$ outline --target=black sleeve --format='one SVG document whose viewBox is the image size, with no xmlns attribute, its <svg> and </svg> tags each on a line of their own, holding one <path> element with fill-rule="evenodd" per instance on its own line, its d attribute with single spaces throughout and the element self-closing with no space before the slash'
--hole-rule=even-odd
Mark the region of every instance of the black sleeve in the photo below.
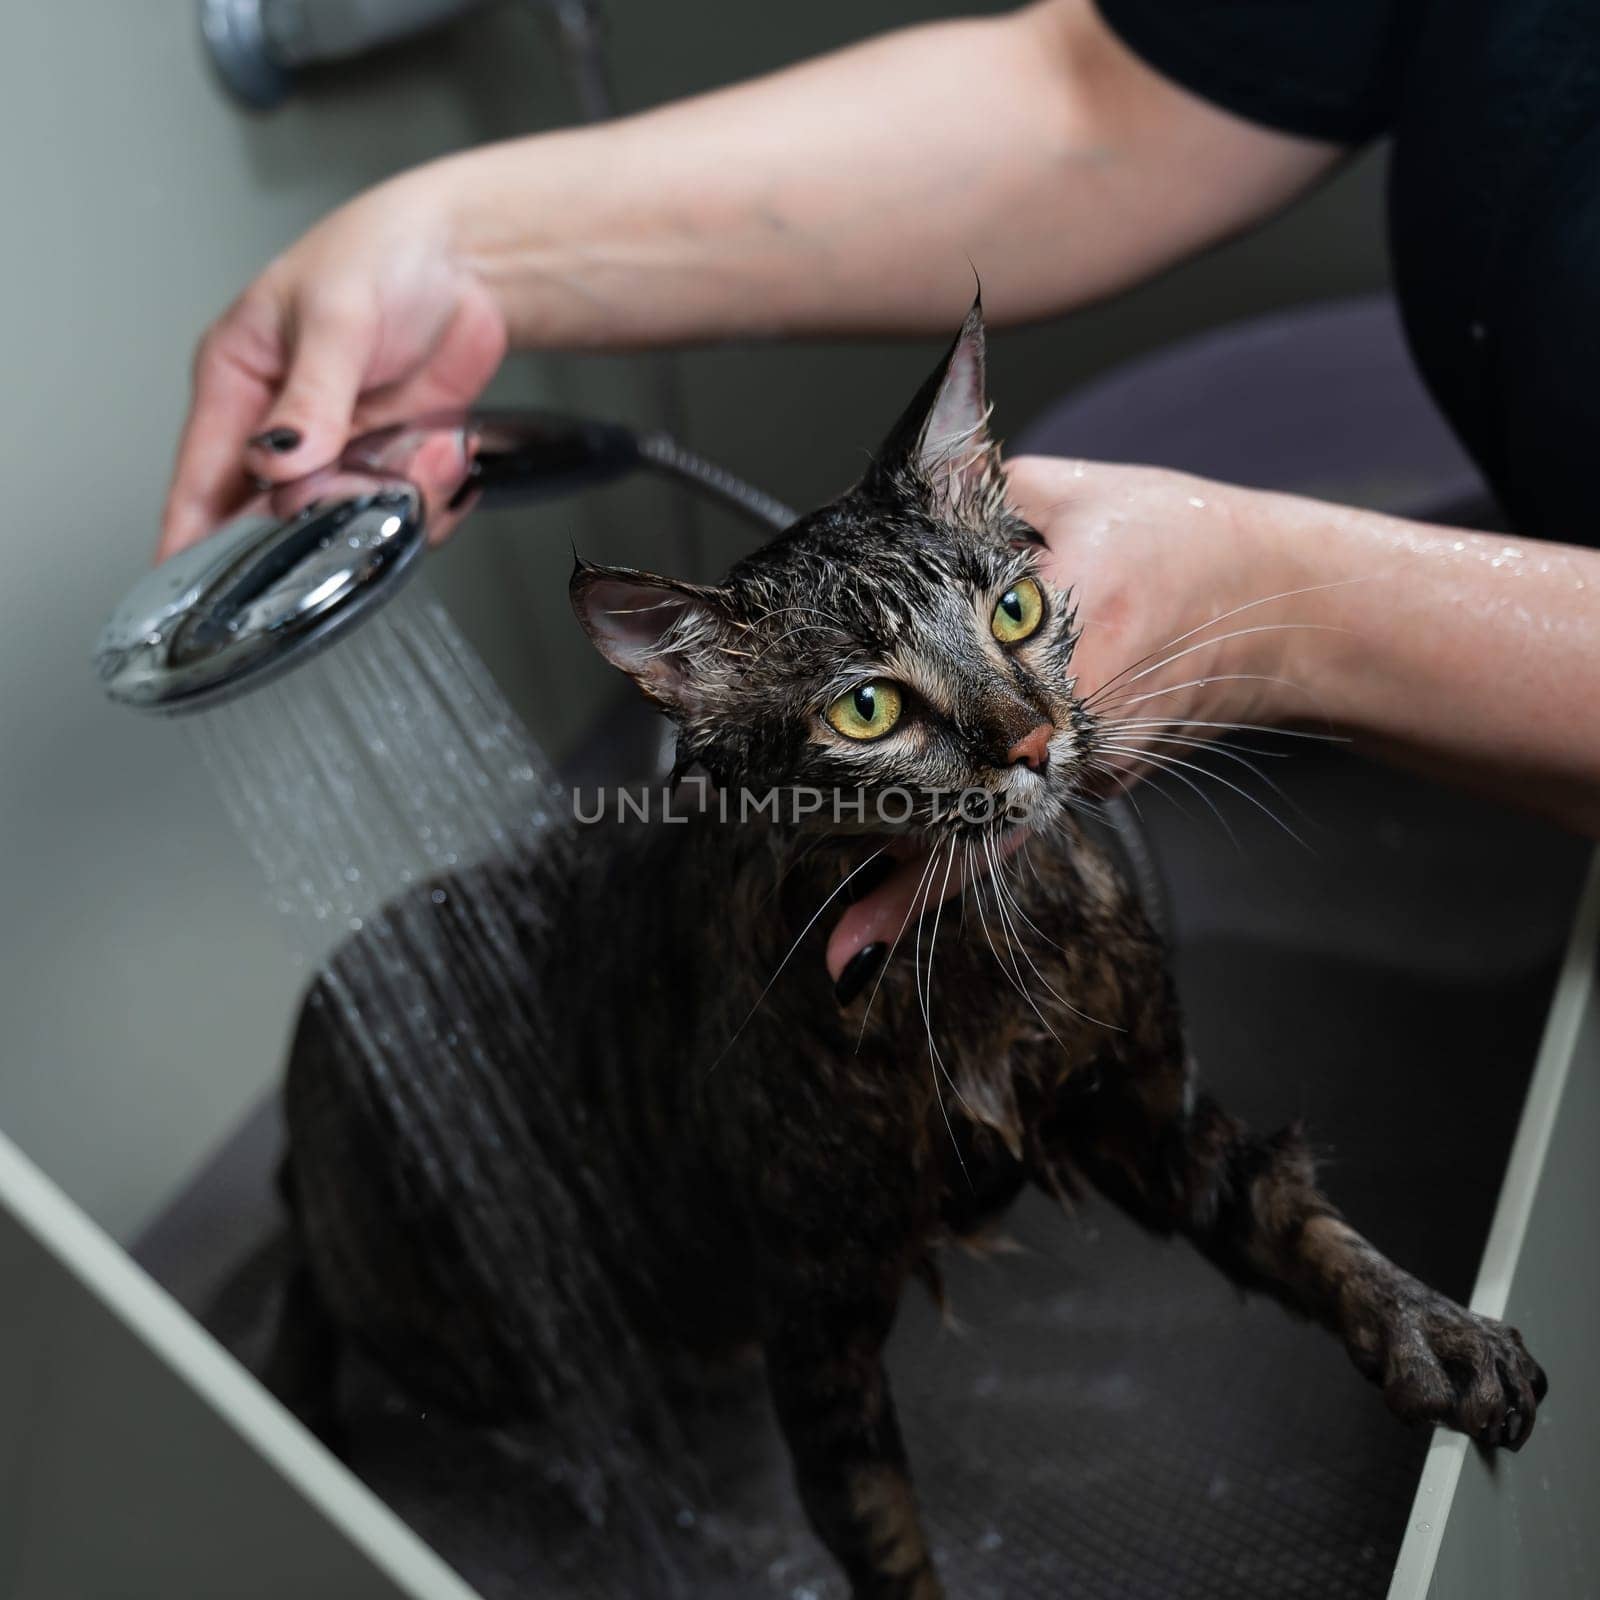
<svg viewBox="0 0 1600 1600">
<path fill-rule="evenodd" d="M 1382 134 L 1390 123 L 1398 96 L 1409 29 L 1406 17 L 1418 0 L 1096 0 L 1104 21 L 1125 44 L 1157 71 L 1198 96 L 1244 118 L 1286 132 L 1342 144 L 1358 144 Z"/>
</svg>

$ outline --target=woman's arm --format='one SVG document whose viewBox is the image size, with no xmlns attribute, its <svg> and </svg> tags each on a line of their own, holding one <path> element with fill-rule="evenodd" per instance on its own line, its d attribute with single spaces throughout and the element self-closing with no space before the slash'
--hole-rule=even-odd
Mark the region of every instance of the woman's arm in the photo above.
<svg viewBox="0 0 1600 1600">
<path fill-rule="evenodd" d="M 1009 465 L 1013 496 L 1046 536 L 1053 578 L 1078 596 L 1083 633 L 1075 660 L 1081 688 L 1109 728 L 1123 723 L 1119 743 L 1138 747 L 1140 728 L 1165 718 L 1333 727 L 1373 754 L 1440 774 L 1600 838 L 1600 552 L 1586 548 L 1429 525 L 1296 496 L 1252 490 L 1155 469 L 1021 457 Z"/>
<path fill-rule="evenodd" d="M 1432 526 L 1292 496 L 1244 489 L 1163 470 L 1046 458 L 1018 458 L 1008 468 L 1013 501 L 1046 538 L 1050 578 L 1074 593 L 1082 631 L 1074 658 L 1079 694 L 1096 714 L 1095 756 L 1121 779 L 1159 770 L 1162 756 L 1195 757 L 1186 740 L 1225 737 L 1234 726 L 1294 726 L 1347 734 L 1359 749 L 1452 780 L 1600 839 L 1600 551 Z M 842 914 L 830 937 L 826 963 L 834 979 L 868 945 L 890 948 L 917 895 L 925 858 L 902 864 L 878 889 Z"/>
<path fill-rule="evenodd" d="M 1438 527 L 1288 497 L 1262 496 L 1255 512 L 1273 527 L 1307 582 L 1332 585 L 1313 596 L 1308 612 L 1331 632 L 1299 634 L 1290 645 L 1284 673 L 1305 678 L 1323 700 L 1328 716 L 1368 751 L 1458 782 L 1522 808 L 1539 812 L 1576 832 L 1600 838 L 1600 552 L 1581 547 Z"/>
<path fill-rule="evenodd" d="M 603 126 L 537 136 L 449 157 L 393 179 L 332 214 L 270 265 L 204 338 L 196 363 L 194 398 L 164 519 L 163 555 L 201 536 L 236 507 L 254 477 L 283 481 L 330 460 L 355 428 L 472 399 L 490 378 L 508 345 L 597 348 L 754 335 L 941 331 L 953 327 L 979 270 L 992 322 L 1046 315 L 1115 290 L 1272 211 L 1335 163 L 1338 149 L 1254 127 L 1193 98 L 1142 64 L 1104 26 L 1089 0 L 1047 0 L 1010 16 L 913 28 L 732 89 Z"/>
<path fill-rule="evenodd" d="M 434 174 L 459 186 L 458 248 L 502 297 L 519 344 L 616 345 L 743 335 L 946 331 L 971 292 L 972 266 L 981 272 L 990 323 L 1047 315 L 1115 291 L 1272 211 L 1337 160 L 1337 148 L 1273 133 L 1219 111 L 1158 76 L 1109 33 L 1090 0 L 1050 0 L 1013 14 L 909 29 L 721 92 L 596 129 L 536 137 L 445 161 Z"/>
</svg>

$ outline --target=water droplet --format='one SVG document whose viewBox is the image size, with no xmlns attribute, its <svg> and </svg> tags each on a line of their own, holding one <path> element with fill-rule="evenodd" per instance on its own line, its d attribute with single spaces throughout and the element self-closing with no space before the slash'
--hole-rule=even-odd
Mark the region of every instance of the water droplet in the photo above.
<svg viewBox="0 0 1600 1600">
<path fill-rule="evenodd" d="M 1205 509 L 1206 502 L 1203 498 L 1190 496 L 1188 502 L 1191 507 L 1198 509 Z"/>
<path fill-rule="evenodd" d="M 351 916 L 348 920 L 348 925 L 351 931 L 356 932 L 360 932 L 363 926 L 363 919 L 359 916 Z"/>
<path fill-rule="evenodd" d="M 448 898 L 447 892 L 442 888 L 436 888 L 431 891 L 430 898 L 434 904 L 445 904 Z"/>
<path fill-rule="evenodd" d="M 1418 1531 L 1426 1533 L 1426 1532 L 1430 1531 L 1430 1524 L 1426 1522 L 1420 1522 L 1416 1524 Z"/>
</svg>

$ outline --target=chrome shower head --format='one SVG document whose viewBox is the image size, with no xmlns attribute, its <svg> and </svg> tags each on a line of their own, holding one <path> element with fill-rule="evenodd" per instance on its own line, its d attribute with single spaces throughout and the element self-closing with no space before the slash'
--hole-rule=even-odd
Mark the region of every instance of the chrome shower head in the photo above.
<svg viewBox="0 0 1600 1600">
<path fill-rule="evenodd" d="M 207 707 L 269 681 L 342 635 L 400 590 L 427 548 L 431 509 L 416 480 L 447 481 L 443 509 L 550 498 L 647 468 L 679 479 L 770 528 L 792 521 L 790 510 L 659 435 L 638 436 L 618 426 L 534 411 L 481 411 L 435 416 L 379 430 L 352 441 L 335 465 L 260 495 L 234 520 L 146 575 L 129 593 L 105 627 L 95 654 L 96 668 L 110 698 L 138 709 L 171 714 Z"/>
<path fill-rule="evenodd" d="M 200 709 L 257 685 L 302 660 L 394 594 L 416 566 L 426 546 L 421 494 L 410 484 L 392 483 L 311 505 L 289 518 L 259 513 L 242 515 L 148 574 L 126 596 L 102 632 L 95 665 L 111 699 L 140 709 L 172 713 Z"/>
</svg>

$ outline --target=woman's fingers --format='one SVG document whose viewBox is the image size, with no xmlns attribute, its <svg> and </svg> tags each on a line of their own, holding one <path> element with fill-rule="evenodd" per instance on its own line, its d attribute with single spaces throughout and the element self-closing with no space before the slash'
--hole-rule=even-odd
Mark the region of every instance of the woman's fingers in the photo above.
<svg viewBox="0 0 1600 1600">
<path fill-rule="evenodd" d="M 837 984 L 845 970 L 860 951 L 873 944 L 881 944 L 887 949 L 919 899 L 919 887 L 928 873 L 929 852 L 923 850 L 894 868 L 885 880 L 862 899 L 848 908 L 834 928 L 829 940 L 825 958 L 829 975 Z"/>
<path fill-rule="evenodd" d="M 162 560 L 204 537 L 238 508 L 253 488 L 241 454 L 241 443 L 257 426 L 271 401 L 274 383 L 242 355 L 243 337 L 224 323 L 205 338 L 196 357 L 191 407 L 180 441 L 172 482 L 163 513 L 157 560 Z"/>
<path fill-rule="evenodd" d="M 296 309 L 288 332 L 287 373 L 259 428 L 242 440 L 247 467 L 258 477 L 273 483 L 298 477 L 337 458 L 351 434 L 356 406 L 371 366 L 378 333 L 378 317 L 369 296 L 311 295 Z"/>
<path fill-rule="evenodd" d="M 931 912 L 940 901 L 958 894 L 967 882 L 963 864 L 966 852 L 957 852 L 946 872 L 944 847 L 918 847 L 907 857 L 898 861 L 885 879 L 844 912 L 832 930 L 825 956 L 827 969 L 846 1005 L 854 998 L 844 974 L 858 958 L 880 946 L 872 977 L 897 944 L 909 950 L 915 941 L 915 923 L 919 915 Z M 998 857 L 1002 865 L 1027 837 L 1025 828 L 1015 828 L 998 843 Z M 929 868 L 936 853 L 939 861 Z M 857 966 L 852 978 L 862 970 Z"/>
<path fill-rule="evenodd" d="M 342 265 L 329 275 L 325 249 L 301 261 L 284 257 L 211 329 L 196 356 L 193 397 L 165 510 L 158 560 L 199 540 L 235 514 L 256 489 L 289 484 L 336 463 L 353 434 L 377 426 L 470 405 L 490 381 L 507 349 L 507 328 L 499 304 L 478 279 L 437 268 L 399 270 L 392 255 L 382 258 L 387 275 L 362 269 L 369 228 L 341 238 Z M 430 501 L 430 536 L 442 539 L 466 507 L 449 503 L 460 482 L 460 462 L 420 460 L 418 481 Z"/>
<path fill-rule="evenodd" d="M 438 339 L 415 370 L 363 399 L 356 415 L 356 431 L 424 418 L 434 413 L 460 411 L 473 405 L 502 363 L 508 346 L 504 319 L 490 297 L 471 284 L 461 294 L 457 307 Z M 409 464 L 408 473 L 425 492 L 429 506 L 429 539 L 435 544 L 443 542 L 471 509 L 476 496 L 456 497 L 468 469 L 453 433 L 419 451 Z"/>
</svg>

